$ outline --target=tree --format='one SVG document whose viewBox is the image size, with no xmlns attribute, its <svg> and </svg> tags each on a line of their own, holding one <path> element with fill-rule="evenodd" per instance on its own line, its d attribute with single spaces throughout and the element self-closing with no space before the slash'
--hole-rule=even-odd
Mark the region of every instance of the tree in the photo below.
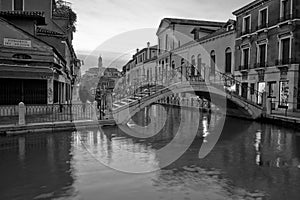
<svg viewBox="0 0 300 200">
<path fill-rule="evenodd" d="M 77 15 L 72 9 L 70 5 L 72 4 L 63 0 L 56 0 L 56 7 L 54 11 L 60 13 L 62 13 L 67 14 L 67 15 L 69 19 L 70 25 L 73 32 L 76 32 L 76 25 L 77 19 Z"/>
<path fill-rule="evenodd" d="M 79 92 L 79 97 L 82 103 L 86 103 L 87 101 L 88 99 L 89 101 L 89 93 L 86 87 L 84 86 L 82 87 L 80 87 Z"/>
</svg>

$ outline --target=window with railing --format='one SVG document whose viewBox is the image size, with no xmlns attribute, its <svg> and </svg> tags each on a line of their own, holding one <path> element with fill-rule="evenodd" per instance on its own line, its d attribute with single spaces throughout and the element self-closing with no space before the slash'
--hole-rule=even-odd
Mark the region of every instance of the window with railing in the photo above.
<svg viewBox="0 0 300 200">
<path fill-rule="evenodd" d="M 287 64 L 291 64 L 292 61 L 291 56 L 291 39 L 289 36 L 288 38 L 284 38 L 280 40 L 280 47 L 279 51 L 280 49 L 279 59 L 276 64 L 282 65 Z"/>
<path fill-rule="evenodd" d="M 261 68 L 266 67 L 267 59 L 267 44 L 262 44 L 258 45 L 257 57 L 258 58 L 257 60 L 257 64 L 256 62 L 255 68 Z"/>
</svg>

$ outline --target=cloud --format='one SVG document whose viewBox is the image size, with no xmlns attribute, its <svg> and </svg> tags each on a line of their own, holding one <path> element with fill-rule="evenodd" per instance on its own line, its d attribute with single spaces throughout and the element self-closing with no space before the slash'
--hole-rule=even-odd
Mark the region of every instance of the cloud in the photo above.
<svg viewBox="0 0 300 200">
<path fill-rule="evenodd" d="M 151 28 L 157 29 L 161 19 L 165 17 L 176 17 L 225 21 L 229 18 L 233 18 L 232 11 L 250 2 L 252 0 L 184 0 L 186 1 L 178 0 L 112 0 L 69 0 L 73 3 L 72 7 L 78 15 L 77 31 L 74 36 L 74 41 L 75 49 L 79 50 L 92 51 L 106 41 L 123 32 L 131 31 L 136 29 Z M 156 36 L 154 35 L 149 38 L 145 38 L 144 44 Z"/>
</svg>

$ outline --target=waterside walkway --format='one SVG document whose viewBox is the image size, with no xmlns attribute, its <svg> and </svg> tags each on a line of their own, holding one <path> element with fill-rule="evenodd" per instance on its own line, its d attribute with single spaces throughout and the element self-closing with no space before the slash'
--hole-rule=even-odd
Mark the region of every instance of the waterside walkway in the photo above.
<svg viewBox="0 0 300 200">
<path fill-rule="evenodd" d="M 81 130 L 87 128 L 97 128 L 103 126 L 111 126 L 115 125 L 115 121 L 110 119 L 111 120 L 100 120 L 98 121 L 88 120 L 72 121 L 74 122 L 68 121 L 51 122 L 39 123 L 34 123 L 23 125 L 0 125 L 0 135 L 13 135 L 31 133 L 41 132 L 62 131 L 72 130 L 76 131 L 77 130 Z"/>
</svg>

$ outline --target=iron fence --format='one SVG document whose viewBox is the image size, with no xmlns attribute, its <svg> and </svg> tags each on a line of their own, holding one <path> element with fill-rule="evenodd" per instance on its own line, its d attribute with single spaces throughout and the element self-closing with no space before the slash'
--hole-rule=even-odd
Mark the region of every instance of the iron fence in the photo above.
<svg viewBox="0 0 300 200">
<path fill-rule="evenodd" d="M 299 118 L 300 116 L 300 103 L 290 102 L 283 102 L 271 100 L 269 103 L 270 103 L 269 107 L 271 112 L 271 115 L 278 115 L 290 117 L 294 117 Z"/>
<path fill-rule="evenodd" d="M 94 108 L 93 104 L 87 103 L 85 104 L 62 104 L 40 105 L 25 105 L 25 120 L 26 124 L 37 123 L 49 123 L 65 121 L 69 121 L 92 120 L 94 116 L 94 113 L 98 114 L 98 110 Z M 11 124 L 17 125 L 19 122 L 19 106 L 0 106 L 0 125 L 13 125 Z"/>
<path fill-rule="evenodd" d="M 25 117 L 26 123 L 42 123 L 51 122 L 70 121 L 91 120 L 93 116 L 92 115 L 93 110 L 92 104 L 55 104 L 51 105 L 34 105 L 26 106 L 26 110 Z"/>
</svg>

